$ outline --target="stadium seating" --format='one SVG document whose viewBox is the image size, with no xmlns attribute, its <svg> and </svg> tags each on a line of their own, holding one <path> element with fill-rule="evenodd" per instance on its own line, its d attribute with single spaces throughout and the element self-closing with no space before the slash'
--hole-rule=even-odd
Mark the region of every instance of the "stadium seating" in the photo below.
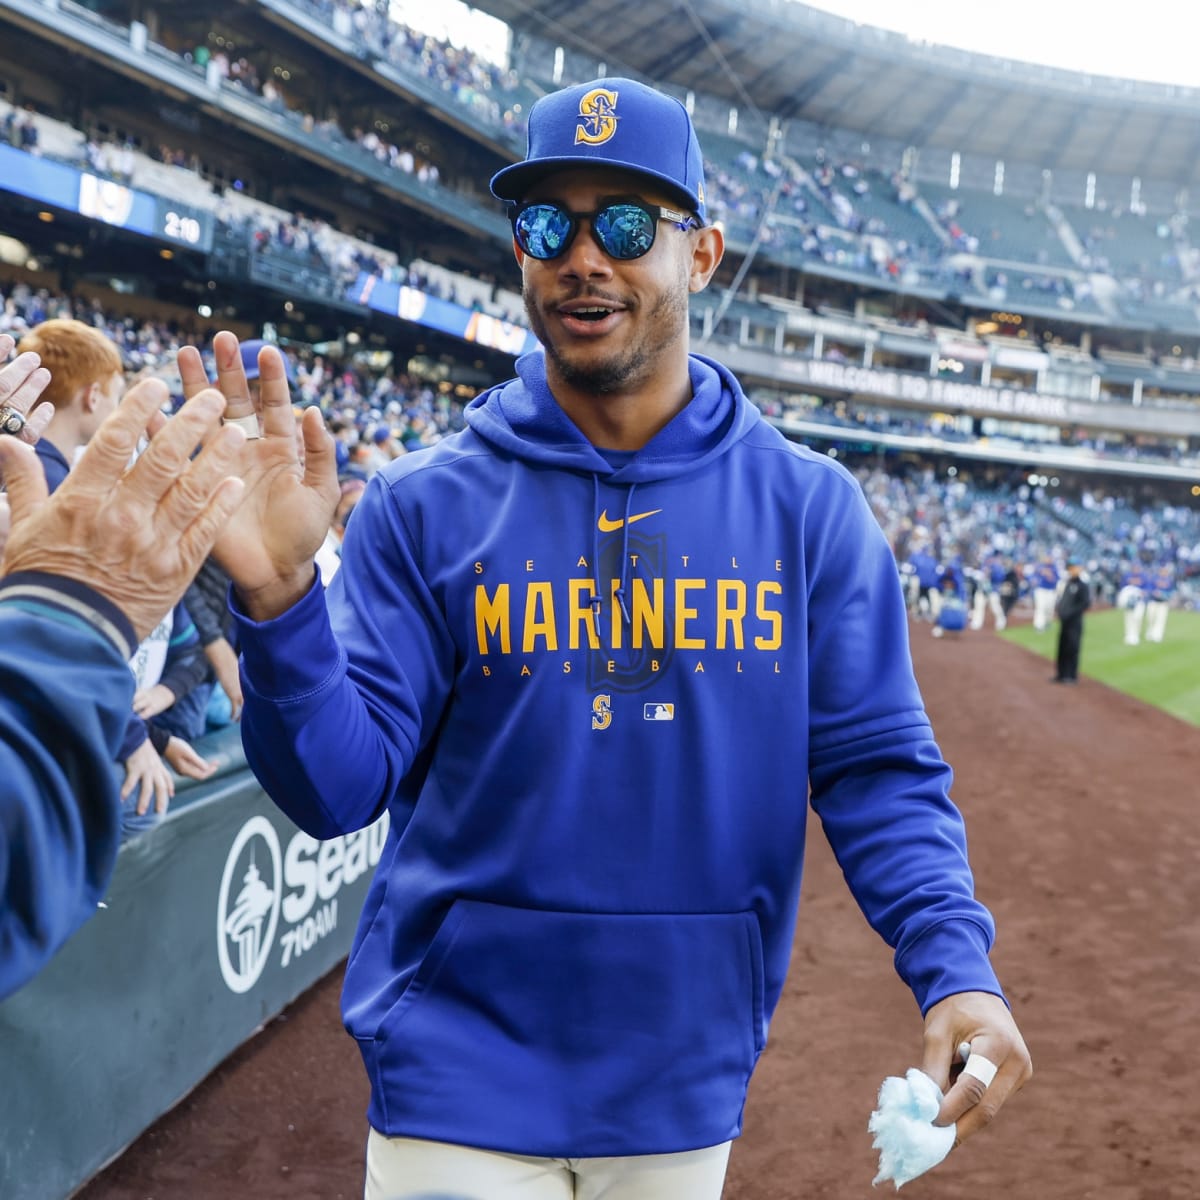
<svg viewBox="0 0 1200 1200">
<path fill-rule="evenodd" d="M 1029 198 L 995 195 L 977 190 L 922 183 L 920 192 L 938 214 L 944 228 L 953 242 L 986 260 L 1044 266 L 1071 267 L 1075 264 L 1059 236 L 1039 206 Z"/>
</svg>

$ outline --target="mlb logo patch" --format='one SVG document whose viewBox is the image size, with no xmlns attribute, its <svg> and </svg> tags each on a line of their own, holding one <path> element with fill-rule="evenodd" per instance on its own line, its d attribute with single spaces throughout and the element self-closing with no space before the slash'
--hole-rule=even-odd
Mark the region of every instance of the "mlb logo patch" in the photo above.
<svg viewBox="0 0 1200 1200">
<path fill-rule="evenodd" d="M 649 721 L 673 721 L 675 713 L 675 705 L 671 703 L 645 703 L 644 708 L 644 720 Z"/>
</svg>

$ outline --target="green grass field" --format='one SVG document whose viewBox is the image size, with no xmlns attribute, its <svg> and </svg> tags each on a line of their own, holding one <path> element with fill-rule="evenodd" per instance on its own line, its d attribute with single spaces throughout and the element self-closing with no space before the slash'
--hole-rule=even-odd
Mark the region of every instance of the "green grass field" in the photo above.
<svg viewBox="0 0 1200 1200">
<path fill-rule="evenodd" d="M 1126 646 L 1123 640 L 1123 613 L 1115 608 L 1086 614 L 1079 673 L 1146 702 L 1192 724 L 1200 726 L 1200 613 L 1171 611 L 1163 643 Z M 1010 627 L 1001 636 L 1053 662 L 1057 641 L 1057 623 L 1039 635 L 1030 625 Z"/>
</svg>

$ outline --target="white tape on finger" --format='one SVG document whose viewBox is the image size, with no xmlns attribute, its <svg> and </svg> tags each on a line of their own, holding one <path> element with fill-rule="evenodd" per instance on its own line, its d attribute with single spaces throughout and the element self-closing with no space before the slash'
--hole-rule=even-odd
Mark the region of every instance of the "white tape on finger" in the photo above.
<svg viewBox="0 0 1200 1200">
<path fill-rule="evenodd" d="M 256 439 L 262 436 L 259 425 L 257 414 L 251 414 L 247 416 L 235 418 L 224 418 L 224 424 L 231 425 L 241 428 L 249 439 Z"/>
<path fill-rule="evenodd" d="M 985 1087 L 990 1086 L 998 1071 L 998 1066 L 981 1054 L 972 1052 L 967 1059 L 963 1072 L 979 1079 Z"/>
</svg>

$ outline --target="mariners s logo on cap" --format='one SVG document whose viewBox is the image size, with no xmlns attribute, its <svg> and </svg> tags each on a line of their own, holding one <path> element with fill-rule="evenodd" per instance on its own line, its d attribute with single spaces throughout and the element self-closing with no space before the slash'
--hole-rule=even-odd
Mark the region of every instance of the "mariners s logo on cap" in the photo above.
<svg viewBox="0 0 1200 1200">
<path fill-rule="evenodd" d="M 708 221 L 705 199 L 703 159 L 688 110 L 681 100 L 630 78 L 602 77 L 541 96 L 529 112 L 526 158 L 499 170 L 491 179 L 492 194 L 510 203 L 521 203 L 541 180 L 558 172 L 609 167 L 645 177 L 652 185 L 665 187 L 671 202 L 696 215 L 703 225 Z"/>
<path fill-rule="evenodd" d="M 609 140 L 616 132 L 618 119 L 616 108 L 618 93 L 610 89 L 596 88 L 586 93 L 580 100 L 579 109 L 580 121 L 575 133 L 575 143 L 585 143 L 589 145 L 599 145 Z"/>
</svg>

